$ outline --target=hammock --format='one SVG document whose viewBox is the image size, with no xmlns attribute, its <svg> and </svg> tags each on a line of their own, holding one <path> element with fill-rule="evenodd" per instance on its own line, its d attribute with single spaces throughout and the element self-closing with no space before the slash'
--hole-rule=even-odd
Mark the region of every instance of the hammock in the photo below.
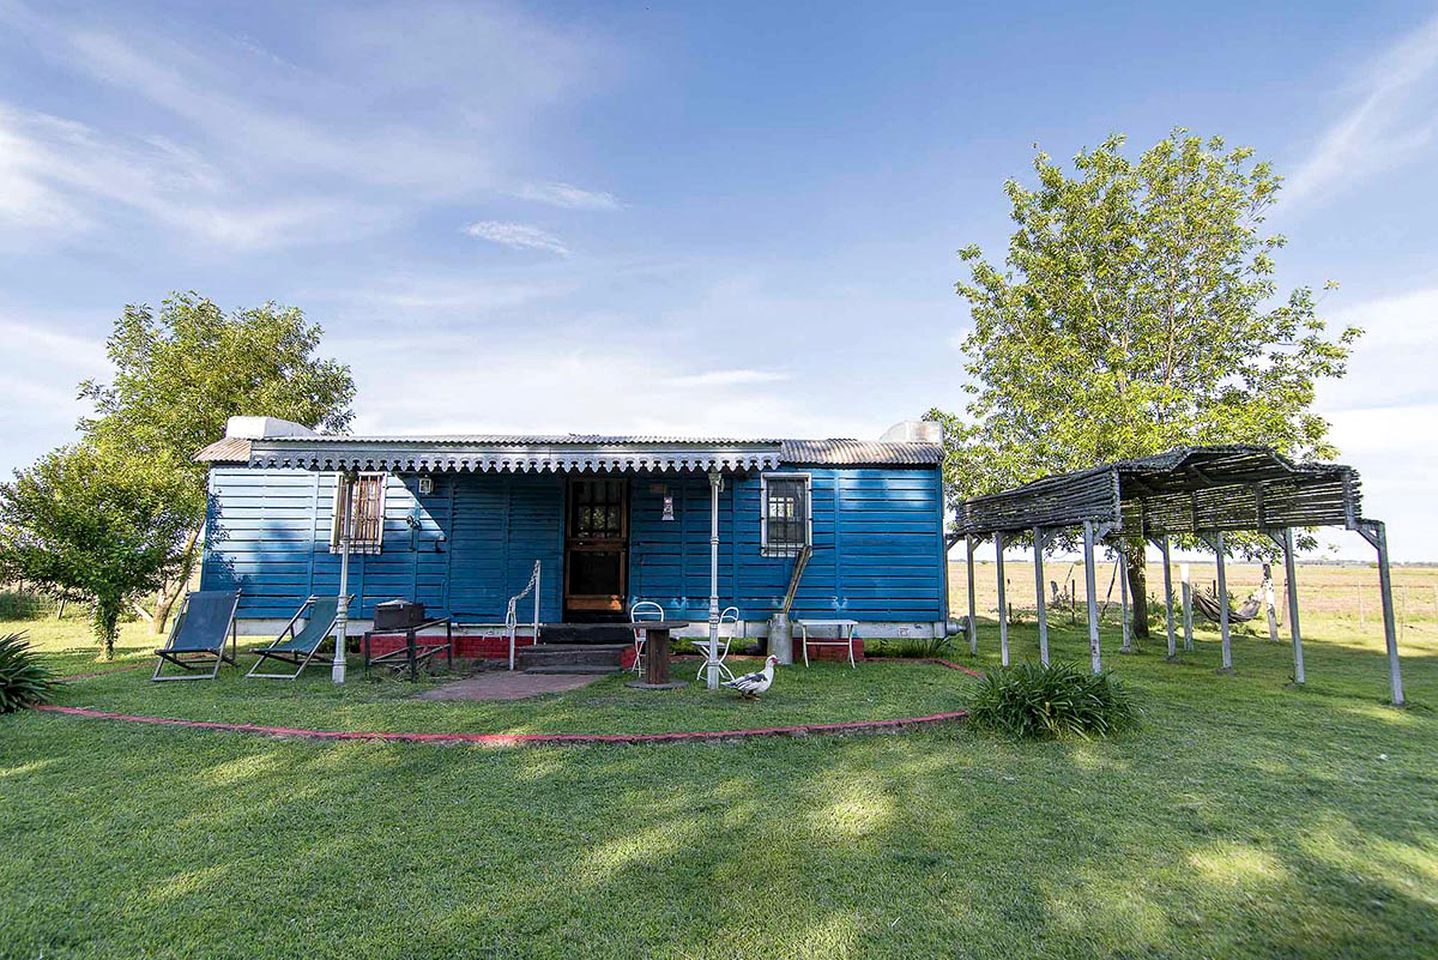
<svg viewBox="0 0 1438 960">
<path fill-rule="evenodd" d="M 1192 597 L 1193 607 L 1207 619 L 1214 623 L 1219 623 L 1221 615 L 1220 601 L 1215 595 L 1194 590 Z M 1243 605 L 1236 610 L 1230 609 L 1228 615 L 1229 621 L 1241 623 L 1255 619 L 1262 608 L 1262 590 L 1251 595 Z"/>
</svg>

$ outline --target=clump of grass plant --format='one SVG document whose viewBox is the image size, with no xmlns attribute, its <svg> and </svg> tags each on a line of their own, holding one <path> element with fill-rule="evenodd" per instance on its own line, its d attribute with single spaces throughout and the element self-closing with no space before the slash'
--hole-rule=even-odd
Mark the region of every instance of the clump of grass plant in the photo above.
<svg viewBox="0 0 1438 960">
<path fill-rule="evenodd" d="M 50 670 L 42 664 L 23 633 L 11 633 L 0 637 L 0 713 L 10 713 L 47 701 L 58 682 Z"/>
<path fill-rule="evenodd" d="M 1102 738 L 1136 728 L 1140 714 L 1129 691 L 1109 671 L 1095 674 L 1072 662 L 1057 662 L 1046 666 L 1036 663 L 1024 663 L 990 670 L 979 684 L 969 704 L 970 719 L 974 726 L 1016 739 Z"/>
</svg>

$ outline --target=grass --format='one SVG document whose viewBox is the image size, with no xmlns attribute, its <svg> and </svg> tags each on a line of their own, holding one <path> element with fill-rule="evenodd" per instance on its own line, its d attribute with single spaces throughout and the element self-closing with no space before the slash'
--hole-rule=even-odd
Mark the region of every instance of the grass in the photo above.
<svg viewBox="0 0 1438 960">
<path fill-rule="evenodd" d="M 1143 730 L 1107 741 L 1015 744 L 955 726 L 908 734 L 661 746 L 492 750 L 358 742 L 331 744 L 138 726 L 33 713 L 0 718 L 1 957 L 615 957 L 1416 957 L 1438 955 L 1438 646 L 1430 626 L 1404 632 L 1408 710 L 1383 707 L 1386 672 L 1379 643 L 1336 619 L 1308 618 L 1308 688 L 1288 689 L 1289 648 L 1252 637 L 1235 640 L 1236 676 L 1217 676 L 1216 635 L 1202 631 L 1197 651 L 1170 665 L 1156 642 L 1132 656 L 1106 658 L 1144 707 Z M 554 699 L 528 707 L 529 716 L 466 714 L 455 705 L 419 704 L 353 683 L 340 695 L 315 682 L 301 696 L 222 685 L 151 685 L 137 672 L 74 683 L 66 700 L 164 713 L 249 710 L 238 698 L 260 697 L 268 722 L 391 723 L 417 730 L 431 708 L 465 723 L 645 722 L 635 709 Z M 848 682 L 897 708 L 909 682 L 934 676 L 959 685 L 921 698 L 964 696 L 960 676 L 920 665 L 866 665 Z M 75 646 L 58 633 L 42 641 L 69 673 L 84 672 Z M 1084 659 L 1086 639 L 1067 628 L 1054 630 L 1055 656 Z M 847 678 L 794 668 L 780 674 L 797 697 L 813 682 Z M 739 710 L 699 696 L 648 710 Z M 993 664 L 997 630 L 982 629 L 980 666 Z M 1016 656 L 1034 656 L 1032 629 L 1014 629 Z M 817 690 L 804 709 L 843 710 Z M 603 686 L 576 695 L 607 699 Z"/>
</svg>

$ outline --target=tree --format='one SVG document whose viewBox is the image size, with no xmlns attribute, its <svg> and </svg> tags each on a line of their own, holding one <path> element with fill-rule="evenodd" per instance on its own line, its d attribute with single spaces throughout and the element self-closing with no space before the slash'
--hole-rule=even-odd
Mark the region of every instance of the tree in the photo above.
<svg viewBox="0 0 1438 960">
<path fill-rule="evenodd" d="M 192 522 L 182 475 L 169 469 L 155 469 L 150 459 L 88 442 L 52 451 L 8 483 L 0 483 L 0 579 L 26 579 L 65 598 L 92 603 L 94 631 L 107 659 L 112 658 L 119 618 L 131 596 L 160 588 L 181 558 L 178 548 Z"/>
<path fill-rule="evenodd" d="M 1357 328 L 1329 336 L 1311 287 L 1298 287 L 1279 300 L 1274 256 L 1286 240 L 1260 229 L 1282 181 L 1246 147 L 1229 150 L 1218 136 L 1207 140 L 1177 129 L 1133 161 L 1124 155 L 1125 138 L 1116 135 L 1074 157 L 1072 176 L 1041 151 L 1034 160 L 1036 188 L 1010 180 L 1004 186 L 1016 224 L 1002 271 L 987 262 L 977 244 L 959 251 L 971 274 L 955 288 L 969 305 L 974 325 L 964 342 L 970 381 L 966 421 L 936 408 L 928 416 L 945 422 L 951 445 L 946 477 L 961 497 L 990 492 L 1049 475 L 1190 444 L 1239 443 L 1265 444 L 1299 460 L 1334 456 L 1326 420 L 1311 411 L 1317 382 L 1343 376 Z M 1144 564 L 1130 566 L 1136 625 L 1147 635 Z"/>
<path fill-rule="evenodd" d="M 172 576 L 158 590 L 150 616 L 154 632 L 160 633 L 191 575 L 206 508 L 205 466 L 192 460 L 198 450 L 222 436 L 230 415 L 274 416 L 338 433 L 346 429 L 352 417 L 350 406 L 355 390 L 348 366 L 315 356 L 323 329 L 307 322 L 298 308 L 271 303 L 227 315 L 213 302 L 194 293 L 178 293 L 163 301 L 158 316 L 147 305 L 127 305 L 106 344 L 115 373 L 110 383 L 81 383 L 81 396 L 93 400 L 96 414 L 79 425 L 90 441 L 148 458 L 154 470 L 172 475 L 177 507 L 189 517 L 186 536 L 179 542 Z"/>
</svg>

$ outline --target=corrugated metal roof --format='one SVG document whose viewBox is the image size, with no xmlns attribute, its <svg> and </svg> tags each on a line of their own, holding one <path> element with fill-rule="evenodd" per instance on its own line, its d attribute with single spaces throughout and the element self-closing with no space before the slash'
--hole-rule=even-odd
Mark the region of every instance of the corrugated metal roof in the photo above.
<svg viewBox="0 0 1438 960">
<path fill-rule="evenodd" d="M 514 471 L 767 469 L 783 463 L 838 466 L 853 465 L 934 466 L 943 462 L 943 447 L 932 443 L 839 439 L 792 440 L 670 437 L 654 435 L 563 435 L 353 436 L 272 437 L 255 441 L 228 437 L 206 447 L 195 456 L 202 462 L 313 469 Z"/>
<path fill-rule="evenodd" d="M 218 463 L 244 463 L 250 460 L 252 441 L 248 439 L 225 437 L 206 446 L 196 453 L 194 459 L 199 462 Z"/>
<path fill-rule="evenodd" d="M 943 448 L 940 444 L 918 442 L 866 441 L 851 439 L 827 439 L 823 440 L 782 440 L 781 457 L 785 462 L 799 464 L 846 465 L 934 465 L 943 461 Z"/>
</svg>

